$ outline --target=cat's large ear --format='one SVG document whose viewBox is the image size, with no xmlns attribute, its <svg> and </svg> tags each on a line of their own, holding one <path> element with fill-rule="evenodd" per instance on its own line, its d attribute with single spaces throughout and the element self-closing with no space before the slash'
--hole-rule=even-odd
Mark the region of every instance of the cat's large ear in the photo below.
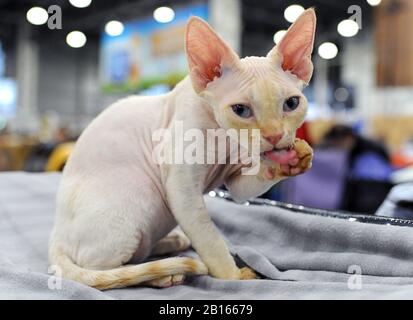
<svg viewBox="0 0 413 320">
<path fill-rule="evenodd" d="M 316 25 L 316 17 L 314 9 L 308 9 L 301 15 L 289 29 L 279 44 L 272 49 L 268 55 L 268 57 L 281 61 L 281 64 L 284 71 L 289 71 L 307 84 L 308 84 L 312 76 L 313 70 L 313 64 L 311 60 L 311 55 L 313 50 Z"/>
<path fill-rule="evenodd" d="M 216 34 L 210 26 L 203 20 L 197 17 L 191 17 L 186 28 L 186 51 L 192 83 L 194 88 L 197 93 L 204 91 L 209 82 L 213 81 L 216 77 L 220 77 L 224 69 L 229 69 L 236 68 L 239 63 L 239 57 L 224 41 L 220 36 Z"/>
</svg>

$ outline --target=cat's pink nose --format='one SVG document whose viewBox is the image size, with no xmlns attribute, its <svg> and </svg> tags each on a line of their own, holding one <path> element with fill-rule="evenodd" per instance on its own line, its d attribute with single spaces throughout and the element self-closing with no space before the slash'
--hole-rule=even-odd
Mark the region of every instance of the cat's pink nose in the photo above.
<svg viewBox="0 0 413 320">
<path fill-rule="evenodd" d="M 282 139 L 283 135 L 284 134 L 280 134 L 276 135 L 268 136 L 263 136 L 268 142 L 274 146 L 276 146 L 281 139 Z"/>
</svg>

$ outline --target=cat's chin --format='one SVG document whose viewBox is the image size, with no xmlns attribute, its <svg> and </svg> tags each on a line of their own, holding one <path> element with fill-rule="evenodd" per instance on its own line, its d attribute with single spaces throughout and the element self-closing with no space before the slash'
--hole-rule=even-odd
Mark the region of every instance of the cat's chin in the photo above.
<svg viewBox="0 0 413 320">
<path fill-rule="evenodd" d="M 297 156 L 296 151 L 293 149 L 286 148 L 284 149 L 275 149 L 261 153 L 261 157 L 264 159 L 283 165 L 288 163 Z"/>
</svg>

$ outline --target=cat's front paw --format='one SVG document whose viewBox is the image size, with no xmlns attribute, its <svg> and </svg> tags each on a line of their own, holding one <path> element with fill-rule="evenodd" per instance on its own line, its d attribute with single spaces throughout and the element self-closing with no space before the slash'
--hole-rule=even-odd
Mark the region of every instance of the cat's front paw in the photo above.
<svg viewBox="0 0 413 320">
<path fill-rule="evenodd" d="M 247 267 L 244 267 L 240 269 L 241 274 L 240 277 L 241 280 L 248 280 L 259 279 L 259 276 L 251 269 Z"/>
<path fill-rule="evenodd" d="M 290 160 L 288 164 L 284 164 L 280 165 L 279 170 L 279 175 L 287 177 L 296 176 L 302 174 L 306 172 L 311 168 L 312 164 L 313 154 L 313 150 L 308 143 L 304 140 L 300 139 L 296 139 L 294 145 L 293 149 L 296 153 L 296 157 Z"/>
<path fill-rule="evenodd" d="M 313 154 L 313 150 L 305 140 L 299 139 L 295 139 L 294 145 L 292 149 L 288 151 L 288 162 L 280 164 L 281 163 L 274 163 L 271 165 L 264 165 L 262 171 L 263 169 L 263 175 L 265 179 L 272 180 L 276 179 L 296 176 L 304 173 L 310 169 L 312 165 Z"/>
</svg>

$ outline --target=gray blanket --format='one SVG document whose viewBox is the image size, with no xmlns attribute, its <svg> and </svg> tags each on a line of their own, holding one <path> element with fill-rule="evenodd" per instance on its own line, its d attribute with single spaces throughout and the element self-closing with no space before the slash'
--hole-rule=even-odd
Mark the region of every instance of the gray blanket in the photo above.
<svg viewBox="0 0 413 320">
<path fill-rule="evenodd" d="M 47 271 L 47 246 L 54 215 L 54 198 L 59 179 L 59 174 L 2 173 L 0 177 L 0 299 L 242 299 L 413 299 L 413 228 L 368 224 L 328 217 L 309 215 L 267 206 L 238 205 L 223 199 L 205 197 L 208 207 L 217 225 L 229 242 L 232 252 L 241 261 L 260 273 L 264 279 L 248 281 L 225 281 L 206 276 L 188 278 L 185 285 L 164 289 L 157 289 L 136 287 L 101 292 L 78 283 L 66 280 L 56 286 Z M 194 253 L 186 252 L 188 256 Z"/>
</svg>

